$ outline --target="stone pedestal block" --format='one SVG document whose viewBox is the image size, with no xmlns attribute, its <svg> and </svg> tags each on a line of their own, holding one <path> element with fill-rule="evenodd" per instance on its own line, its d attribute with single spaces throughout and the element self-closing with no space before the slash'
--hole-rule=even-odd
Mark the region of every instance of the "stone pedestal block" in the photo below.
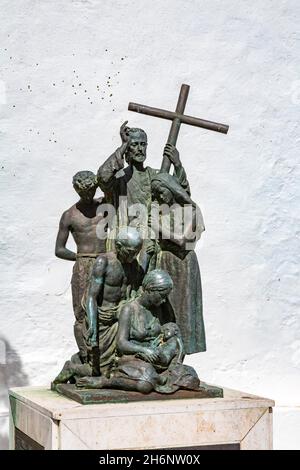
<svg viewBox="0 0 300 470">
<path fill-rule="evenodd" d="M 89 449 L 98 450 L 129 449 L 190 449 L 217 448 L 240 449 L 272 449 L 272 408 L 275 404 L 272 400 L 229 389 L 224 389 L 224 396 L 216 398 L 193 398 L 171 399 L 144 401 L 142 395 L 140 401 L 130 402 L 83 405 L 45 387 L 26 387 L 10 389 L 10 449 Z"/>
</svg>

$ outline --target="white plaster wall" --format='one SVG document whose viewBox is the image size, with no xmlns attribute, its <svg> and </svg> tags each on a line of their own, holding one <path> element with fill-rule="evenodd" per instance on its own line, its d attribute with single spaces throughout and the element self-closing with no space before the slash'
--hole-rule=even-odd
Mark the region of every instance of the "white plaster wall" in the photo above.
<svg viewBox="0 0 300 470">
<path fill-rule="evenodd" d="M 300 378 L 299 269 L 299 169 L 298 165 L 300 90 L 299 65 L 299 39 L 300 3 L 296 0 L 97 0 L 1 0 L 0 37 L 1 189 L 1 297 L 0 336 L 2 340 L 0 374 L 1 447 L 6 445 L 6 386 L 29 384 L 48 384 L 74 349 L 70 281 L 72 264 L 54 258 L 54 243 L 60 214 L 76 200 L 70 177 L 81 169 L 95 170 L 119 143 L 118 128 L 126 118 L 132 126 L 144 127 L 149 136 L 148 164 L 158 168 L 170 123 L 162 120 L 127 112 L 128 101 L 174 110 L 181 83 L 189 83 L 191 90 L 186 110 L 188 114 L 230 124 L 228 136 L 186 126 L 181 129 L 178 146 L 191 183 L 193 197 L 199 204 L 205 217 L 206 231 L 197 250 L 202 271 L 208 351 L 189 359 L 203 379 L 226 386 L 264 395 L 289 408 L 275 419 L 276 448 L 287 448 L 292 439 L 294 448 L 300 448 L 299 398 Z"/>
</svg>

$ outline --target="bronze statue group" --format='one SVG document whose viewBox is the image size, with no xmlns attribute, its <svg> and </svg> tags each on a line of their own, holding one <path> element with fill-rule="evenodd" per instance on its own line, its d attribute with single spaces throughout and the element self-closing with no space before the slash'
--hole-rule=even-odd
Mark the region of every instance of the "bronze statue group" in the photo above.
<svg viewBox="0 0 300 470">
<path fill-rule="evenodd" d="M 52 384 L 53 390 L 60 383 L 73 383 L 77 388 L 116 389 L 149 393 L 153 391 L 161 393 L 172 393 L 179 389 L 198 390 L 200 382 L 195 370 L 183 363 L 185 355 L 206 350 L 205 334 L 202 310 L 202 293 L 199 266 L 194 247 L 204 229 L 201 211 L 191 197 L 189 184 L 176 147 L 170 144 L 165 145 L 164 156 L 173 167 L 173 174 L 143 166 L 146 158 L 147 134 L 141 129 L 127 127 L 127 122 L 121 126 L 120 132 L 122 144 L 99 168 L 97 175 L 89 171 L 78 172 L 73 178 L 73 185 L 80 198 L 78 202 L 62 214 L 56 244 L 56 256 L 75 262 L 71 282 L 75 318 L 74 333 L 79 351 L 67 362 Z M 71 232 L 77 246 L 77 254 L 65 246 Z M 137 205 L 143 207 L 145 216 L 142 223 L 138 213 L 131 210 Z M 107 219 L 107 207 L 114 207 L 114 218 Z M 104 197 L 94 198 L 98 186 L 103 191 Z M 184 208 L 190 217 L 182 217 Z"/>
</svg>

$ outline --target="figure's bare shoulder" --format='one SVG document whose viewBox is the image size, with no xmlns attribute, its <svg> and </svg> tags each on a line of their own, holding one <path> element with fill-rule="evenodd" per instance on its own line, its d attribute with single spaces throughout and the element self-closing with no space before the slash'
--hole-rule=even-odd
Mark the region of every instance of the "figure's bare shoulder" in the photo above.
<svg viewBox="0 0 300 470">
<path fill-rule="evenodd" d="M 113 260 L 117 258 L 116 257 L 115 253 L 111 252 L 106 252 L 108 253 L 103 253 L 96 258 L 93 268 L 93 276 L 96 277 L 102 276 L 105 272 L 109 263 Z"/>
<path fill-rule="evenodd" d="M 127 302 L 121 307 L 120 312 L 120 318 L 129 318 L 134 311 L 139 308 L 139 307 L 136 301 L 134 300 Z"/>
<path fill-rule="evenodd" d="M 75 204 L 63 212 L 61 217 L 60 220 L 60 227 L 63 228 L 70 227 L 72 223 L 72 220 L 75 214 L 76 206 L 76 204 Z"/>
<path fill-rule="evenodd" d="M 97 277 L 102 276 L 105 272 L 108 264 L 108 260 L 106 255 L 107 254 L 103 253 L 96 258 L 93 268 L 93 277 Z"/>
<path fill-rule="evenodd" d="M 63 212 L 62 216 L 61 217 L 61 221 L 62 221 L 69 224 L 70 225 L 74 216 L 78 213 L 78 208 L 77 210 L 76 202 L 75 204 L 70 207 L 70 208 Z"/>
</svg>

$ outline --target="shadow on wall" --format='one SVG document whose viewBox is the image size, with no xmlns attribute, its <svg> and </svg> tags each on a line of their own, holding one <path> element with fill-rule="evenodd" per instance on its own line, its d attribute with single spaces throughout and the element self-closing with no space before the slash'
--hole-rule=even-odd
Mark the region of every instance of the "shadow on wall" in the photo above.
<svg viewBox="0 0 300 470">
<path fill-rule="evenodd" d="M 8 393 L 8 389 L 12 387 L 25 386 L 29 384 L 28 376 L 23 370 L 22 362 L 18 354 L 4 337 L 0 335 L 0 449 L 8 449 L 8 436 L 7 419 L 9 406 Z"/>
</svg>

